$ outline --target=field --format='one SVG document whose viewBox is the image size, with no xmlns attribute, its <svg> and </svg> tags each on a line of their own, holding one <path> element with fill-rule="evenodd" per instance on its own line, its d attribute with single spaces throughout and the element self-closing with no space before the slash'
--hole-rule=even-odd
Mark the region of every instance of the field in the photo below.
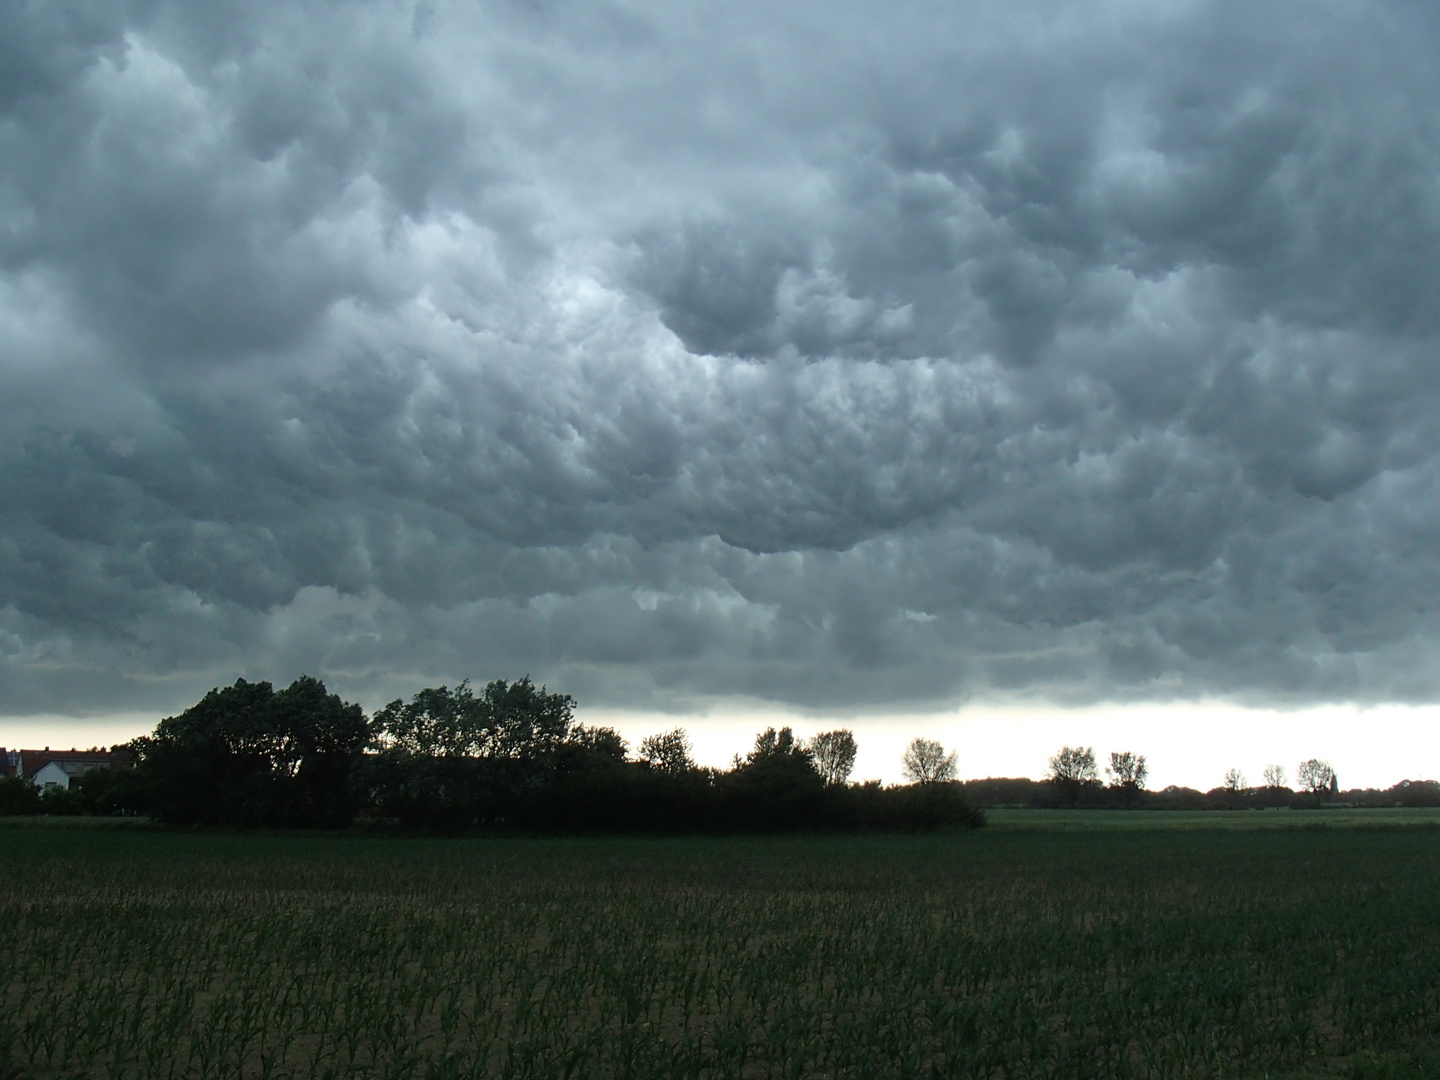
<svg viewBox="0 0 1440 1080">
<path fill-rule="evenodd" d="M 428 840 L 350 836 L 187 834 L 85 823 L 0 825 L 6 868 L 0 894 L 0 1077 L 1078 1077 L 1440 1077 L 1440 819 L 1420 813 L 1191 815 L 1009 812 L 973 835 L 676 840 Z"/>
</svg>

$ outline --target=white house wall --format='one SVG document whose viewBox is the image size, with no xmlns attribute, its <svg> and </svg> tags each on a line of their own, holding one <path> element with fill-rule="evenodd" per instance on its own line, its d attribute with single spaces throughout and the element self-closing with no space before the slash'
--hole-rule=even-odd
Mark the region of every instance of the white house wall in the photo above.
<svg viewBox="0 0 1440 1080">
<path fill-rule="evenodd" d="M 55 786 L 68 790 L 70 783 L 70 776 L 56 762 L 50 762 L 38 770 L 31 778 L 33 783 L 42 790 L 49 786 Z"/>
</svg>

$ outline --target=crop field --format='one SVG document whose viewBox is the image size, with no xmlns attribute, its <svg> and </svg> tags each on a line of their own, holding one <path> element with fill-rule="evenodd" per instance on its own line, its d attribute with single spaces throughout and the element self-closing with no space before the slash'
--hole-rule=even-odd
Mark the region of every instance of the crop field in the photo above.
<svg viewBox="0 0 1440 1080">
<path fill-rule="evenodd" d="M 427 840 L 364 836 L 189 834 L 81 823 L 0 825 L 6 869 L 0 887 L 0 1077 L 354 1077 L 1074 1077 L 1297 1077 L 1410 1078 L 1440 1075 L 1440 829 L 1422 815 L 1327 820 L 1324 814 L 1177 821 L 1167 830 L 1158 813 L 1133 815 L 1142 828 L 1080 814 L 1032 817 L 1016 812 L 973 834 L 680 840 Z"/>
</svg>

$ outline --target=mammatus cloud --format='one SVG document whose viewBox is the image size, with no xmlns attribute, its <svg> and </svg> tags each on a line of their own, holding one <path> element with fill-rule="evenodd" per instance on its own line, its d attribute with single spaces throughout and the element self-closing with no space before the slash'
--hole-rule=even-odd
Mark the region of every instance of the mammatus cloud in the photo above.
<svg viewBox="0 0 1440 1080">
<path fill-rule="evenodd" d="M 237 673 L 286 680 L 303 669 L 376 700 L 428 682 L 532 673 L 594 704 L 678 709 L 733 695 L 828 710 L 908 708 L 1011 693 L 1067 700 L 1215 696 L 1255 702 L 1434 699 L 1440 661 L 1440 361 L 1440 27 L 1419 5 L 1063 4 L 764 5 L 435 3 L 331 5 L 13 4 L 0 17 L 0 711 L 174 708 Z"/>
</svg>

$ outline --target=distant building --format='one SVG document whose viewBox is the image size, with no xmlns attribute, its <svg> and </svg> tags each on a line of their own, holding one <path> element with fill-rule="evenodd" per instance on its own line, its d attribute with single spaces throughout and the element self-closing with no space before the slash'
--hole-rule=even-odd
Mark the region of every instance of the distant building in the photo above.
<svg viewBox="0 0 1440 1080">
<path fill-rule="evenodd" d="M 16 775 L 19 767 L 19 752 L 7 750 L 0 746 L 0 777 L 11 777 Z"/>
<path fill-rule="evenodd" d="M 113 769 L 128 769 L 131 765 L 129 754 L 122 750 L 113 752 L 97 749 L 85 751 L 53 751 L 48 748 L 39 751 L 27 750 L 9 752 L 17 759 L 14 774 L 27 780 L 44 791 L 54 788 L 67 789 L 89 770 L 98 768 Z"/>
</svg>

